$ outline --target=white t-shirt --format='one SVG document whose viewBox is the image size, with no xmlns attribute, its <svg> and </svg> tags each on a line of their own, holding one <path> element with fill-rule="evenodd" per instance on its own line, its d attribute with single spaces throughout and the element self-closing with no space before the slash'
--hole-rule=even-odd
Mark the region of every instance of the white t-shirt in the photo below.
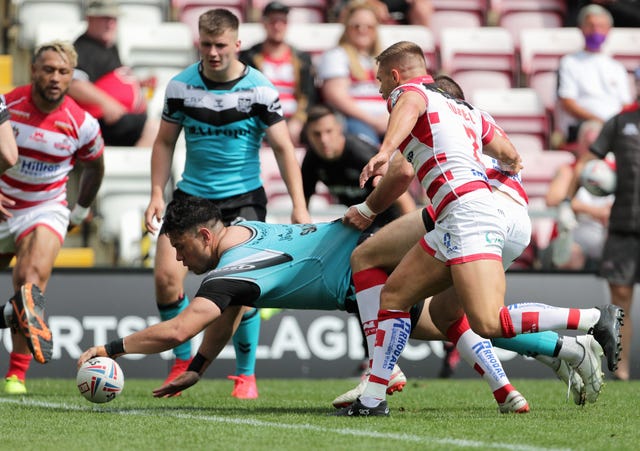
<svg viewBox="0 0 640 451">
<path fill-rule="evenodd" d="M 334 78 L 350 78 L 351 82 L 349 89 L 349 94 L 363 110 L 375 115 L 385 115 L 387 112 L 386 107 L 386 103 L 381 97 L 379 91 L 379 85 L 376 79 L 376 70 L 374 58 L 359 54 L 360 63 L 366 72 L 368 77 L 364 80 L 358 80 L 352 77 L 350 71 L 348 55 L 343 47 L 336 47 L 325 52 L 321 57 L 318 67 L 318 76 L 321 82 Z"/>
<path fill-rule="evenodd" d="M 582 50 L 565 56 L 560 60 L 558 75 L 558 98 L 566 98 L 573 99 L 581 106 L 605 121 L 619 112 L 624 105 L 632 101 L 627 73 L 623 65 L 604 53 L 593 53 Z M 572 116 L 558 107 L 556 128 L 566 134 L 569 127 L 579 122 Z"/>
</svg>

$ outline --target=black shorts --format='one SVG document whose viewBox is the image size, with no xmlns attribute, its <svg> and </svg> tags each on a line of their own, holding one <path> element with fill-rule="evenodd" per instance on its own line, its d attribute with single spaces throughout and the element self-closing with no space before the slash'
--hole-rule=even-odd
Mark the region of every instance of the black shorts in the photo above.
<svg viewBox="0 0 640 451">
<path fill-rule="evenodd" d="M 623 234 L 610 232 L 605 243 L 600 264 L 600 276 L 604 278 L 610 283 L 617 285 L 630 286 L 640 282 L 640 235 L 636 234 Z"/>
<path fill-rule="evenodd" d="M 265 222 L 266 218 L 266 213 L 267 197 L 264 188 L 261 187 L 257 189 L 240 195 L 227 198 L 214 200 L 221 211 L 222 216 L 222 220 L 225 225 L 230 225 L 244 220 Z M 173 192 L 173 199 L 181 199 L 192 196 L 178 189 Z"/>
<path fill-rule="evenodd" d="M 104 141 L 106 145 L 115 146 L 134 146 L 141 137 L 147 117 L 147 113 L 141 113 L 137 114 L 126 114 L 115 123 L 110 125 L 105 124 L 102 119 L 99 121 Z"/>
</svg>

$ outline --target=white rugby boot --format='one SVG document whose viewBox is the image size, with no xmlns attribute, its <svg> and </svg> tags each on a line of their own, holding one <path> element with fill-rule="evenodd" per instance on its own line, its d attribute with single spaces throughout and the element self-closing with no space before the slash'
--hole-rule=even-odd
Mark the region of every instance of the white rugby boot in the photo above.
<svg viewBox="0 0 640 451">
<path fill-rule="evenodd" d="M 370 374 L 370 370 L 367 370 L 360 382 L 356 387 L 337 397 L 331 404 L 336 408 L 340 408 L 347 407 L 354 403 L 363 393 Z M 388 395 L 392 395 L 393 393 L 402 391 L 407 381 L 406 377 L 399 366 L 396 364 L 392 372 L 386 392 Z"/>
</svg>

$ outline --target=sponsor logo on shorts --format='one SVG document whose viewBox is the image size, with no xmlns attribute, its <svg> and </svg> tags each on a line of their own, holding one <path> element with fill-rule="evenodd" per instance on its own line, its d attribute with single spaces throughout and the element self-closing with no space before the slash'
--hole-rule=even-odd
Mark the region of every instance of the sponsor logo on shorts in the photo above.
<svg viewBox="0 0 640 451">
<path fill-rule="evenodd" d="M 500 234 L 493 232 L 487 232 L 485 235 L 485 241 L 489 244 L 496 244 L 502 246 L 500 247 L 504 246 L 504 238 Z"/>
<path fill-rule="evenodd" d="M 443 236 L 443 243 L 446 248 L 448 253 L 454 253 L 459 251 L 459 246 L 453 244 L 451 240 L 451 234 L 447 232 Z"/>
</svg>

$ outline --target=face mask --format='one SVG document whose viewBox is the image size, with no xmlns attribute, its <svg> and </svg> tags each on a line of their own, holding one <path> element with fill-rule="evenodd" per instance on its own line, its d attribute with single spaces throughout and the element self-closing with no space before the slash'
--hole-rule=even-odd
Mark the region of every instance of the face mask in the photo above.
<svg viewBox="0 0 640 451">
<path fill-rule="evenodd" d="M 585 36 L 585 40 L 586 48 L 591 51 L 598 51 L 604 42 L 606 38 L 606 34 L 598 33 L 592 33 Z"/>
</svg>

